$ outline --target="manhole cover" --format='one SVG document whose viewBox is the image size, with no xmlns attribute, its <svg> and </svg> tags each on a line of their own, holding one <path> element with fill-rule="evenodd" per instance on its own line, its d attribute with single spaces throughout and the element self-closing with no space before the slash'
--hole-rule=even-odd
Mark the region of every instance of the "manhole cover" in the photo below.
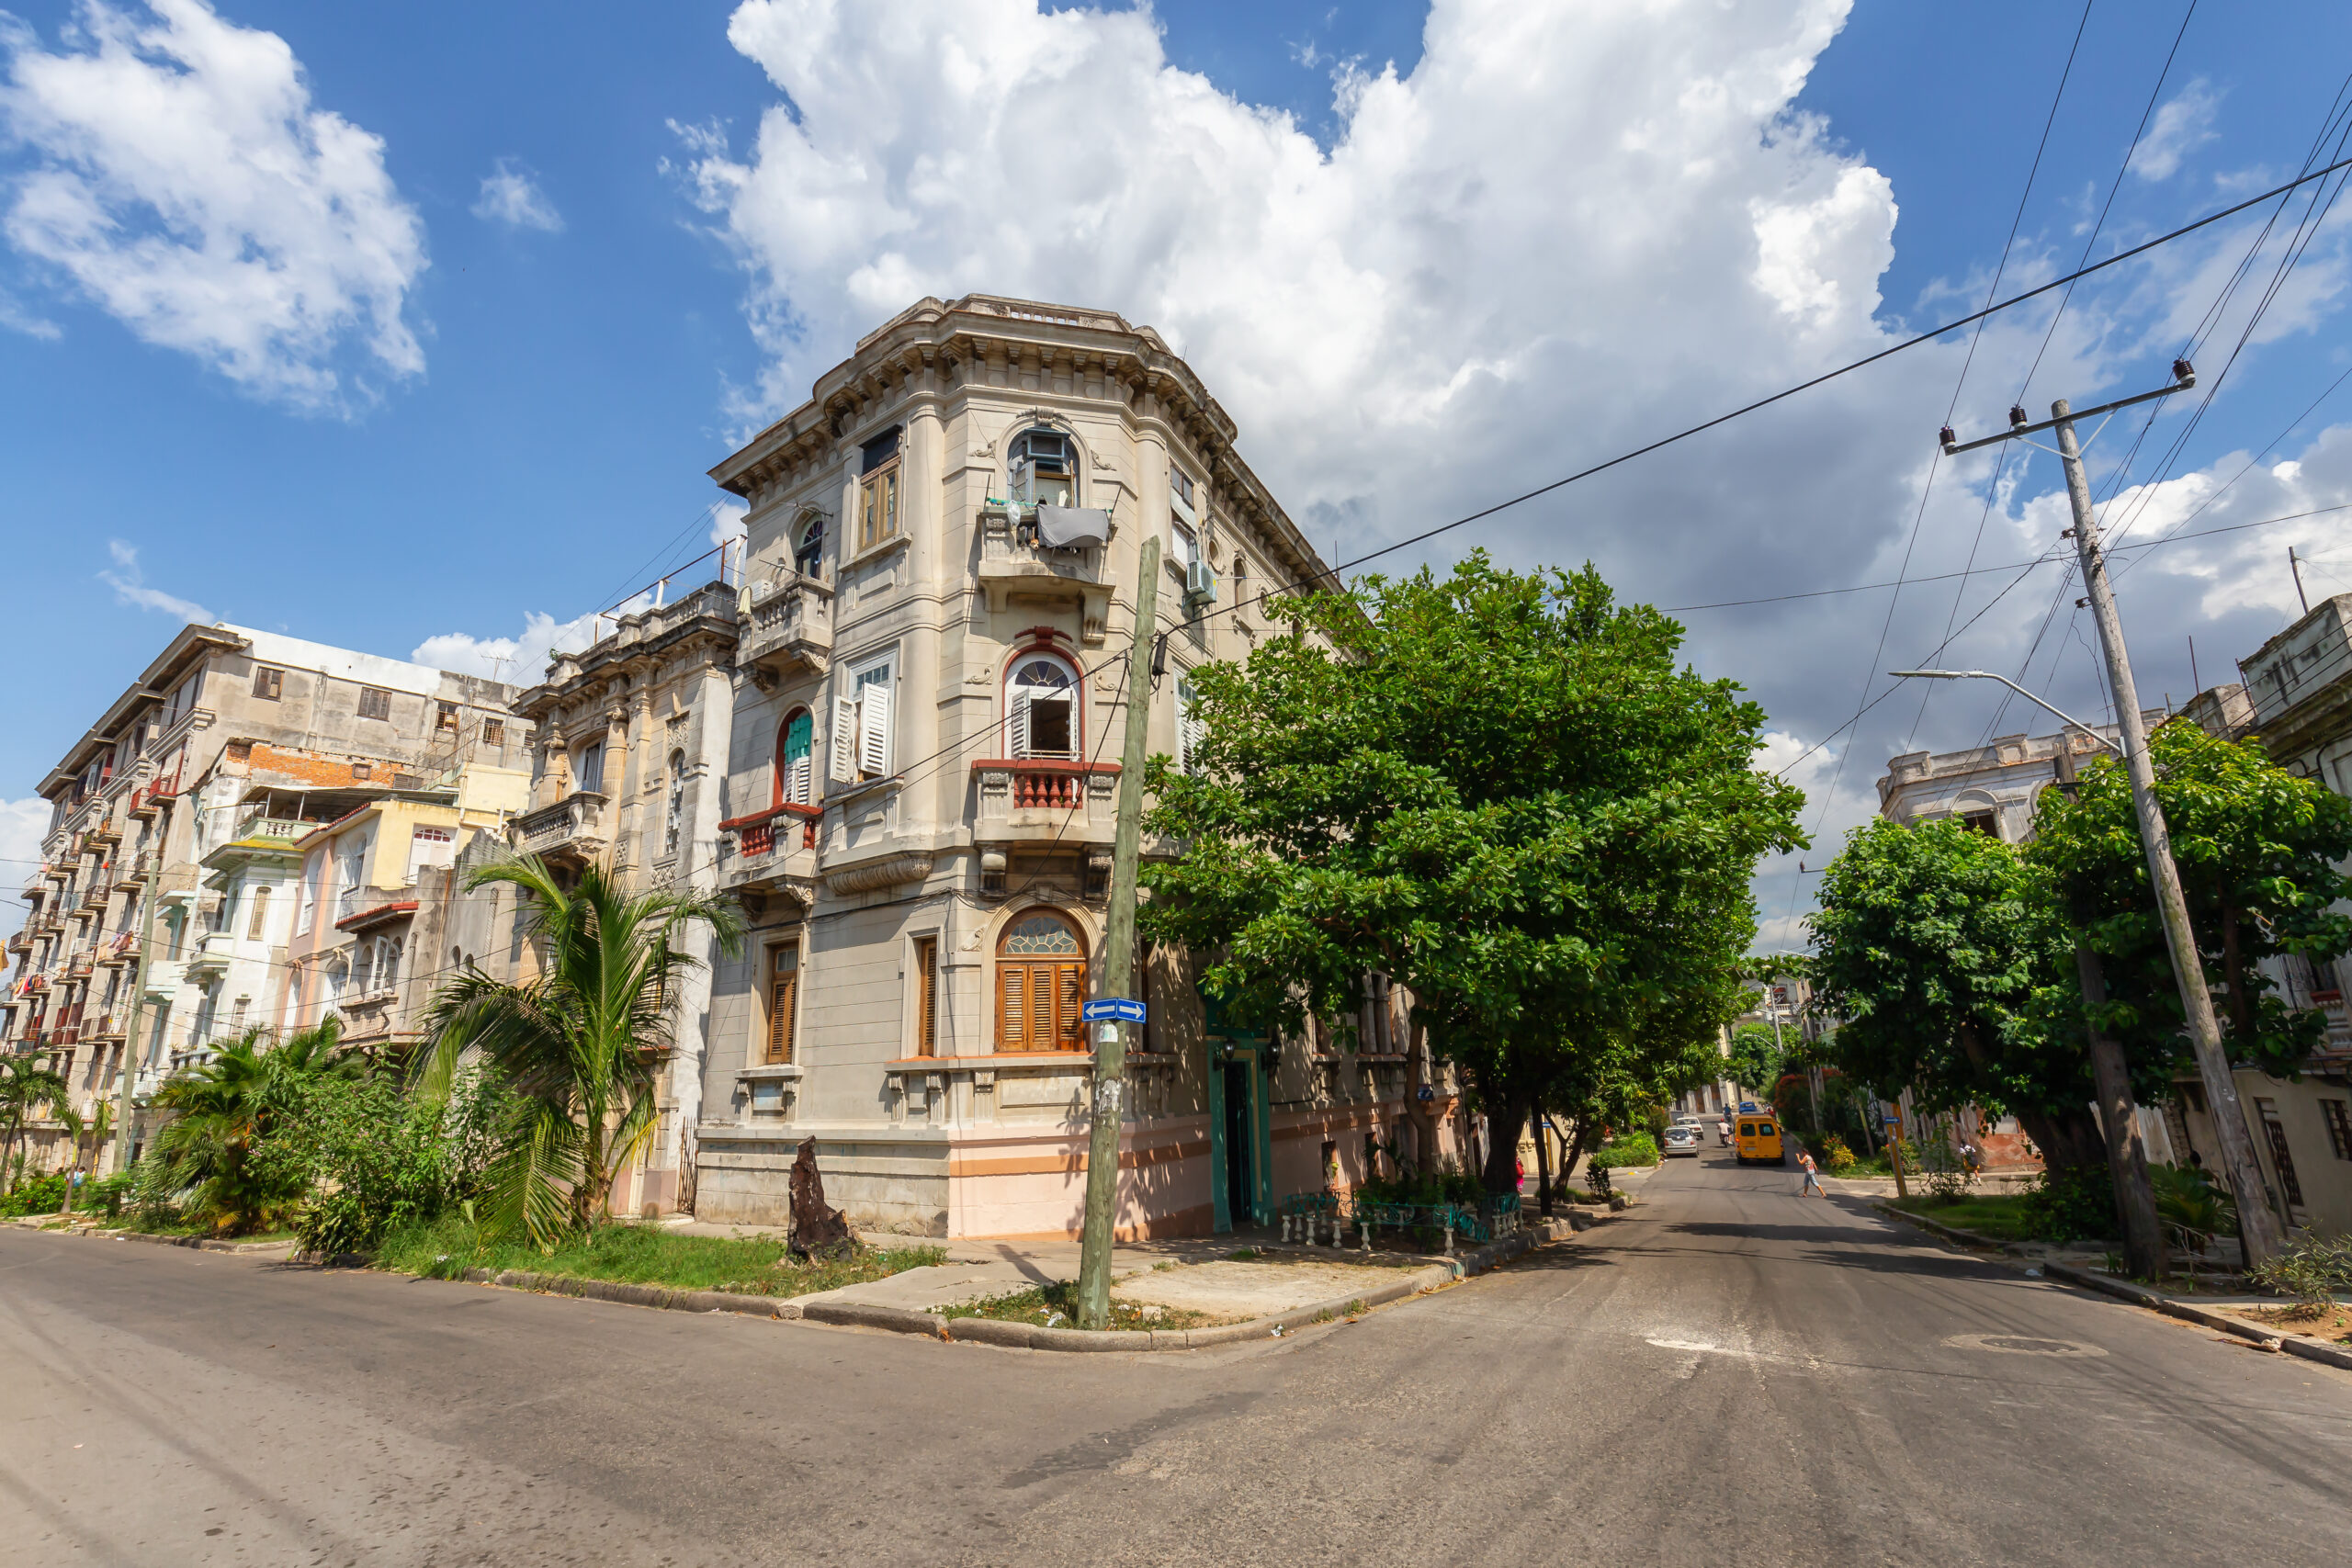
<svg viewBox="0 0 2352 1568">
<path fill-rule="evenodd" d="M 2081 1342 L 2012 1335 L 1988 1334 L 1965 1334 L 1947 1337 L 1942 1344 L 1957 1348 L 2004 1353 L 2056 1357 L 2096 1358 L 2108 1356 L 2108 1351 L 2100 1347 Z"/>
</svg>

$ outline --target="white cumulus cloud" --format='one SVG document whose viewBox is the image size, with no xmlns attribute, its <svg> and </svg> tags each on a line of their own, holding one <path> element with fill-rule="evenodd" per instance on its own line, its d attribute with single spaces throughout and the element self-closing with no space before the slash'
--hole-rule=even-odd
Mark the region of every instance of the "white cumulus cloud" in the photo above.
<svg viewBox="0 0 2352 1568">
<path fill-rule="evenodd" d="M 1945 279 L 1888 320 L 1879 288 L 1899 240 L 1896 192 L 1796 98 L 1848 13 L 1847 0 L 1657 0 L 1638 7 L 1433 0 L 1413 71 L 1338 72 L 1329 150 L 1287 115 L 1246 104 L 1170 62 L 1150 11 L 1040 10 L 1035 0 L 742 0 L 728 35 L 777 90 L 746 144 L 709 122 L 678 129 L 684 186 L 745 269 L 747 317 L 769 367 L 734 413 L 748 426 L 797 403 L 859 336 L 921 297 L 987 292 L 1113 310 L 1161 331 L 1240 424 L 1239 450 L 1320 548 L 1351 558 L 1867 355 L 1984 298 L 1984 277 Z M 2065 502 L 2047 462 L 1992 494 L 1990 454 L 1944 465 L 1922 494 L 1967 344 L 1939 341 L 1384 561 L 1390 570 L 1484 546 L 1512 565 L 1594 563 L 1625 595 L 1668 606 L 1720 605 L 2030 558 L 2056 543 Z M 1953 660 L 2015 663 L 2059 590 L 2053 574 L 1995 600 L 2001 578 L 1886 592 L 1734 605 L 1684 614 L 1698 666 L 1744 682 L 1771 715 L 1781 761 L 1839 730 L 1894 669 L 1926 661 L 1954 626 Z M 1993 320 L 1974 351 L 1958 423 L 1996 421 L 2036 364 L 2025 401 L 2088 400 L 2167 359 L 2238 264 L 2252 219 L 2171 246 L 2074 295 L 2042 354 L 2055 297 Z M 1904 692 L 1804 767 L 1821 858 L 1874 803 L 1873 781 L 1893 751 L 1970 745 L 1992 701 Z M 2253 341 L 2308 331 L 2338 309 L 2345 277 L 2340 220 L 2315 243 Z M 2184 91 L 2143 156 L 2177 159 L 2196 142 L 2211 110 Z M 2052 276 L 2079 242 L 2030 233 L 2009 263 L 2009 288 Z M 1767 919 L 1806 907 L 1793 863 L 1758 884 Z M 2243 299 L 2216 332 L 2233 342 Z"/>
<path fill-rule="evenodd" d="M 15 800 L 0 798 L 0 878 L 10 887 L 19 886 L 30 877 L 40 856 L 41 844 L 51 818 L 51 803 L 36 795 Z M 11 933 L 21 927 L 29 911 L 14 897 L 0 900 L 0 936 Z"/>
<path fill-rule="evenodd" d="M 280 36 L 225 22 L 200 0 L 153 0 L 137 11 L 89 0 L 54 52 L 18 22 L 1 34 L 0 123 L 21 154 L 8 180 L 4 231 L 15 249 L 48 266 L 146 342 L 187 353 L 255 395 L 310 411 L 345 411 L 374 397 L 379 379 L 419 374 L 424 356 L 404 312 L 408 292 L 426 265 L 424 227 L 386 171 L 382 140 L 313 102 L 299 61 Z"/>
<path fill-rule="evenodd" d="M 107 546 L 114 567 L 98 572 L 98 579 L 113 589 L 119 603 L 137 608 L 159 611 L 193 624 L 210 624 L 218 618 L 201 604 L 146 585 L 135 546 L 116 538 Z"/>
<path fill-rule="evenodd" d="M 564 230 L 563 220 L 539 185 L 535 172 L 518 159 L 501 157 L 491 174 L 481 179 L 480 195 L 471 210 L 479 219 L 555 234 Z"/>
</svg>

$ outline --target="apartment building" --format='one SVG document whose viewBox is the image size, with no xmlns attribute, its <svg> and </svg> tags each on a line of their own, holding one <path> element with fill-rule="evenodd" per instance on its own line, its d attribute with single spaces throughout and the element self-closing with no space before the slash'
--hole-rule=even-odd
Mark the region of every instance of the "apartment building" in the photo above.
<svg viewBox="0 0 2352 1568">
<path fill-rule="evenodd" d="M 1182 760 L 1189 670 L 1207 660 L 1243 659 L 1270 629 L 1253 600 L 1264 588 L 1326 576 L 1328 568 L 1236 451 L 1236 425 L 1157 333 L 1105 312 L 974 296 L 921 301 L 863 339 L 799 406 L 711 471 L 719 486 L 750 504 L 717 868 L 752 928 L 747 951 L 714 974 L 695 1148 L 696 1213 L 707 1219 L 780 1221 L 795 1145 L 813 1136 L 831 1197 L 864 1225 L 929 1235 L 1075 1234 L 1081 1217 L 1091 1054 L 1079 1010 L 1099 987 L 1125 704 L 1148 701 L 1151 749 Z M 1369 988 L 1362 1054 L 1340 1054 L 1326 1031 L 1279 1042 L 1230 1026 L 1203 1001 L 1182 953 L 1138 954 L 1150 1022 L 1128 1053 L 1117 1226 L 1122 1235 L 1203 1233 L 1268 1215 L 1280 1195 L 1363 1175 L 1369 1135 L 1405 1142 L 1406 1053 L 1398 997 Z M 1146 538 L 1162 547 L 1156 626 L 1136 626 L 1136 576 Z M 1151 691 L 1126 691 L 1125 651 L 1136 635 L 1164 637 Z"/>
<path fill-rule="evenodd" d="M 322 812 L 348 809 L 378 778 L 391 787 L 420 787 L 505 744 L 512 687 L 223 623 L 184 627 L 63 756 L 38 787 L 52 807 L 41 866 L 27 883 L 28 922 L 6 945 L 15 965 L 0 1010 L 0 1049 L 40 1054 L 68 1078 L 78 1111 L 110 1099 L 119 1111 L 111 1165 L 141 1143 L 140 1107 L 171 1065 L 241 1021 L 262 1022 L 282 996 L 283 880 L 294 841 L 271 825 L 320 822 Z M 62 1137 L 52 1123 L 36 1127 L 29 1142 L 36 1167 L 62 1157 Z"/>
<path fill-rule="evenodd" d="M 739 605 L 723 577 L 676 600 L 622 615 L 585 653 L 556 653 L 544 682 L 518 694 L 514 712 L 527 725 L 531 773 L 527 807 L 510 823 L 512 847 L 545 860 L 560 874 L 594 863 L 632 883 L 710 894 L 719 886 L 721 797 L 735 711 Z M 692 1204 L 693 1151 L 709 1051 L 711 969 L 690 970 L 670 1003 L 671 1052 L 657 1088 L 657 1125 L 650 1153 L 616 1182 L 611 1204 L 617 1213 L 666 1212 Z M 481 952 L 503 927 L 493 916 L 470 941 L 458 933 L 450 949 Z M 484 965 L 503 978 L 528 963 L 518 946 L 504 967 Z"/>
</svg>

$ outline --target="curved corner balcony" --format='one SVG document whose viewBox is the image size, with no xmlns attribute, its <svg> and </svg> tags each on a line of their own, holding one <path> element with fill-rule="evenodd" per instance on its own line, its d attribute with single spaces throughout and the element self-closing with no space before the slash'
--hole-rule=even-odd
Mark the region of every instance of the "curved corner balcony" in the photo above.
<svg viewBox="0 0 2352 1568">
<path fill-rule="evenodd" d="M 608 846 L 612 838 L 607 816 L 611 807 L 606 795 L 597 791 L 577 791 L 555 804 L 517 817 L 510 824 L 513 842 L 519 852 L 582 865 L 597 859 Z"/>
<path fill-rule="evenodd" d="M 799 673 L 824 674 L 829 667 L 833 638 L 833 588 L 814 576 L 787 570 L 747 585 L 749 615 L 741 621 L 735 663 L 763 688 Z"/>
</svg>

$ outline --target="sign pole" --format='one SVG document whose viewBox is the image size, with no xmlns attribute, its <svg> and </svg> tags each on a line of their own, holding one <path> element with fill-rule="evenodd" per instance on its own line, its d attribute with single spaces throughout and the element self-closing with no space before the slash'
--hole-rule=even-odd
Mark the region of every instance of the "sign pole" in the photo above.
<svg viewBox="0 0 2352 1568">
<path fill-rule="evenodd" d="M 1151 692 L 1151 654 L 1157 629 L 1156 592 L 1160 563 L 1159 538 L 1148 533 L 1141 544 L 1134 629 L 1125 698 L 1125 726 L 1119 781 L 1108 913 L 1101 974 L 1105 998 L 1123 1001 L 1136 989 L 1135 959 L 1140 819 Z M 1103 1330 L 1108 1325 L 1124 1082 L 1125 1033 L 1131 1023 L 1106 1019 L 1092 1025 L 1097 1034 L 1077 1320 L 1080 1327 Z"/>
</svg>

